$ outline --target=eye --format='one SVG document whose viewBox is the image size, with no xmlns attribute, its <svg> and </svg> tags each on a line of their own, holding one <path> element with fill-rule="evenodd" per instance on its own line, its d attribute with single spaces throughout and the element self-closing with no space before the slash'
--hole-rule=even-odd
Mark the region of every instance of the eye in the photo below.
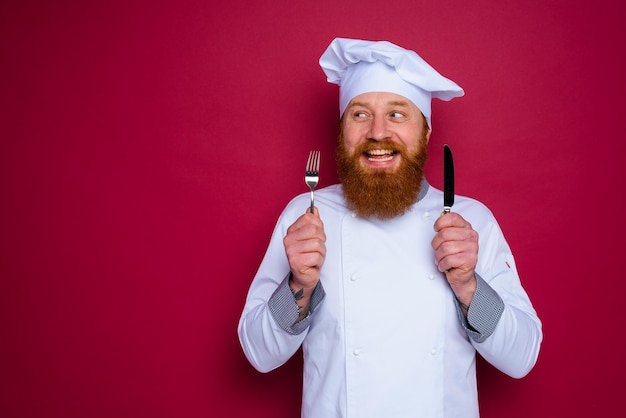
<svg viewBox="0 0 626 418">
<path fill-rule="evenodd" d="M 394 119 L 403 118 L 404 116 L 404 114 L 403 113 L 394 111 L 390 113 L 390 117 Z"/>
<path fill-rule="evenodd" d="M 367 117 L 366 111 L 358 110 L 353 112 L 353 117 L 356 118 L 363 118 Z"/>
</svg>

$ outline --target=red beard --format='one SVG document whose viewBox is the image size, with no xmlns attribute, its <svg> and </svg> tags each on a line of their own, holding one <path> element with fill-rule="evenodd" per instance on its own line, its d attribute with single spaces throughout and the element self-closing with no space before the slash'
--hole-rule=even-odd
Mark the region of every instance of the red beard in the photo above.
<svg viewBox="0 0 626 418">
<path fill-rule="evenodd" d="M 366 218 L 375 217 L 381 219 L 390 219 L 404 214 L 417 200 L 424 174 L 425 165 L 427 160 L 427 141 L 425 137 L 419 140 L 418 150 L 413 154 L 409 154 L 403 145 L 392 142 L 378 142 L 372 141 L 362 144 L 350 155 L 344 144 L 343 136 L 340 132 L 339 142 L 336 154 L 338 169 L 339 179 L 342 184 L 345 198 L 350 209 L 355 211 L 360 216 Z M 360 166 L 359 160 L 363 152 L 374 147 L 380 148 L 382 144 L 382 148 L 396 150 L 401 156 L 402 160 L 398 169 L 391 173 L 380 170 L 367 170 Z"/>
</svg>

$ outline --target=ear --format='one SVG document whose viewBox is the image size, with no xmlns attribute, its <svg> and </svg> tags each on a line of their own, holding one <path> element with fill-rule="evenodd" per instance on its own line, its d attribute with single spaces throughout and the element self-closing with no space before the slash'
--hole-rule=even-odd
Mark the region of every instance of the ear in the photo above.
<svg viewBox="0 0 626 418">
<path fill-rule="evenodd" d="M 430 139 L 430 136 L 432 132 L 432 129 L 428 129 L 428 130 L 425 136 L 426 140 L 426 144 L 428 144 Z"/>
</svg>

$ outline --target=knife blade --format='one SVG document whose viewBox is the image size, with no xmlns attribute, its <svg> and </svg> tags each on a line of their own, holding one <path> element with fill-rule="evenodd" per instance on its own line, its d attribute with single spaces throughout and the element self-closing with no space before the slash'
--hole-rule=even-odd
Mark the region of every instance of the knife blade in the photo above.
<svg viewBox="0 0 626 418">
<path fill-rule="evenodd" d="M 450 213 L 452 207 L 454 203 L 454 169 L 452 153 L 450 148 L 446 143 L 444 146 L 444 201 L 443 215 L 444 214 Z"/>
</svg>

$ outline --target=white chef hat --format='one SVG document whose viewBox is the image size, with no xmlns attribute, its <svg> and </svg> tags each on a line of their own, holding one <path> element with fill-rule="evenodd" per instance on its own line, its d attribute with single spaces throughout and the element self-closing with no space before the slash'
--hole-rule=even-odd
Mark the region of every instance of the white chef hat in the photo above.
<svg viewBox="0 0 626 418">
<path fill-rule="evenodd" d="M 411 100 L 421 111 L 431 128 L 431 98 L 436 98 L 446 101 L 465 95 L 463 89 L 452 81 L 444 77 L 413 51 L 407 50 L 387 41 L 370 41 L 354 39 L 336 38 L 330 44 L 319 60 L 321 66 L 329 82 L 340 85 L 340 115 L 342 115 L 349 102 L 358 95 L 369 92 L 388 92 L 398 94 Z"/>
</svg>

